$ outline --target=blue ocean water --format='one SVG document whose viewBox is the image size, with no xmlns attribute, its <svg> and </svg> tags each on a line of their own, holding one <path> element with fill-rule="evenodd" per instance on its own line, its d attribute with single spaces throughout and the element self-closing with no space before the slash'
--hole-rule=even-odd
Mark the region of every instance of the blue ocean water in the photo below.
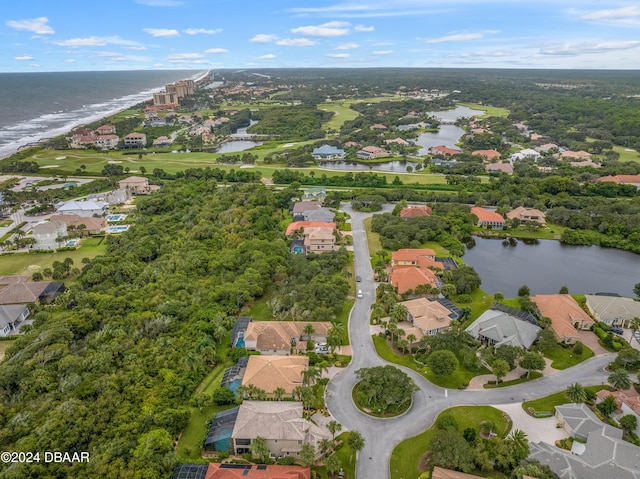
<svg viewBox="0 0 640 479">
<path fill-rule="evenodd" d="M 40 73 L 0 73 L 0 157 L 10 154 L 22 146 L 46 138 L 63 134 L 78 125 L 85 124 L 151 98 L 153 93 L 163 89 L 166 84 L 183 79 L 197 79 L 207 72 L 188 70 L 163 70 L 157 71 L 60 72 Z"/>
</svg>

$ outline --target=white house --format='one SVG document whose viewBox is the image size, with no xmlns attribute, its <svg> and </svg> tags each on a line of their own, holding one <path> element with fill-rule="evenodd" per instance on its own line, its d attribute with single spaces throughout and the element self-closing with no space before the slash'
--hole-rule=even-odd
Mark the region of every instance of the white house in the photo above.
<svg viewBox="0 0 640 479">
<path fill-rule="evenodd" d="M 57 212 L 61 214 L 73 214 L 84 217 L 103 216 L 108 214 L 108 203 L 100 201 L 70 201 L 63 204 L 57 208 Z"/>
<path fill-rule="evenodd" d="M 58 239 L 67 236 L 67 226 L 65 222 L 61 221 L 49 221 L 35 225 L 32 230 L 33 237 L 35 241 L 32 249 L 53 251 L 59 248 L 60 246 Z"/>
<path fill-rule="evenodd" d="M 16 304 L 14 305 L 0 305 L 0 337 L 6 337 L 13 331 L 17 330 L 20 323 L 26 319 L 30 314 L 29 310 L 25 304 Z"/>
<path fill-rule="evenodd" d="M 510 157 L 511 162 L 518 161 L 522 160 L 526 158 L 532 158 L 535 162 L 541 157 L 540 153 L 532 149 L 524 149 L 513 153 Z"/>
</svg>

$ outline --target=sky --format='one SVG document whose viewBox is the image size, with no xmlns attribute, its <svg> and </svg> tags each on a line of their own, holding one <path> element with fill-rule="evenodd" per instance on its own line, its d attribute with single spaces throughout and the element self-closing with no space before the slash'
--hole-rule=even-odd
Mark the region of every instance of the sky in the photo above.
<svg viewBox="0 0 640 479">
<path fill-rule="evenodd" d="M 610 69 L 640 69 L 640 1 L 504 0 L 314 0 L 113 0 L 104 3 L 75 0 L 23 0 L 5 2 L 0 13 L 0 72 L 250 68 L 369 67 Z"/>
</svg>

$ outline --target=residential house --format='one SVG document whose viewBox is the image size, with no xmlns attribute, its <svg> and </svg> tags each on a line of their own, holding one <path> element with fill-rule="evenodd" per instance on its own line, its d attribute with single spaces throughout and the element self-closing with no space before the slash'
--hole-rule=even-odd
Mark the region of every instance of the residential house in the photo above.
<svg viewBox="0 0 640 479">
<path fill-rule="evenodd" d="M 518 161 L 529 158 L 536 161 L 540 158 L 541 154 L 533 149 L 523 149 L 512 154 L 510 157 L 511 162 Z"/>
<path fill-rule="evenodd" d="M 344 159 L 345 154 L 344 150 L 330 145 L 325 144 L 318 148 L 316 148 L 312 151 L 312 155 L 314 159 L 323 161 L 340 159 Z"/>
<path fill-rule="evenodd" d="M 296 231 L 303 231 L 307 229 L 307 228 L 318 227 L 328 228 L 332 230 L 336 229 L 336 224 L 332 222 L 328 223 L 324 222 L 304 221 L 299 221 L 288 224 L 287 228 L 285 233 L 287 237 L 292 235 Z"/>
<path fill-rule="evenodd" d="M 635 318 L 640 318 L 640 302 L 636 301 L 632 298 L 603 295 L 586 295 L 586 305 L 589 311 L 597 321 L 600 321 L 610 326 L 629 328 L 631 325 L 631 321 Z"/>
<path fill-rule="evenodd" d="M 402 146 L 409 146 L 410 144 L 409 142 L 403 139 L 398 137 L 399 138 L 391 139 L 387 139 L 385 140 L 385 144 L 389 145 L 392 144 L 398 144 Z"/>
<path fill-rule="evenodd" d="M 536 339 L 537 335 L 541 328 L 531 322 L 521 319 L 506 312 L 494 309 L 490 309 L 485 312 L 466 328 L 467 332 L 480 341 L 491 346 L 498 347 L 504 345 L 523 347 L 527 351 Z"/>
<path fill-rule="evenodd" d="M 244 465 L 228 463 L 211 463 L 207 464 L 179 464 L 175 469 L 170 479 L 310 479 L 311 475 L 311 471 L 309 467 L 297 466 L 267 465 L 257 464 L 248 464 Z"/>
<path fill-rule="evenodd" d="M 613 176 L 605 176 L 598 179 L 597 181 L 606 182 L 614 182 L 620 184 L 625 184 L 632 185 L 636 186 L 636 188 L 640 189 L 640 175 L 615 175 Z"/>
<path fill-rule="evenodd" d="M 481 476 L 473 475 L 458 471 L 443 468 L 435 466 L 431 474 L 431 479 L 481 479 Z"/>
<path fill-rule="evenodd" d="M 598 403 L 604 400 L 608 396 L 614 396 L 616 403 L 616 410 L 613 415 L 614 419 L 619 420 L 622 416 L 630 414 L 636 417 L 638 423 L 634 431 L 636 434 L 640 434 L 640 396 L 634 394 L 630 394 L 629 391 L 610 391 L 606 389 L 596 392 L 596 402 Z"/>
<path fill-rule="evenodd" d="M 7 305 L 24 304 L 46 302 L 51 302 L 64 291 L 64 282 L 33 282 L 27 281 L 28 277 L 9 277 L 0 278 L 0 305 Z"/>
<path fill-rule="evenodd" d="M 316 201 L 299 201 L 294 204 L 291 208 L 291 213 L 294 217 L 302 214 L 308 211 L 318 210 L 322 207 L 320 202 Z"/>
<path fill-rule="evenodd" d="M 308 356 L 273 356 L 275 355 L 261 356 L 250 356 L 248 361 L 247 368 L 242 381 L 242 385 L 253 385 L 267 392 L 267 394 L 273 394 L 277 388 L 282 388 L 287 395 L 291 396 L 295 388 L 303 385 L 303 372 L 307 370 L 309 366 L 309 360 Z"/>
<path fill-rule="evenodd" d="M 96 201 L 106 202 L 110 205 L 114 205 L 121 204 L 125 203 L 130 197 L 129 191 L 122 189 L 110 191 L 109 192 L 97 193 L 91 194 L 87 196 L 87 200 Z"/>
<path fill-rule="evenodd" d="M 98 135 L 115 135 L 116 133 L 116 127 L 112 125 L 102 125 L 95 130 Z"/>
<path fill-rule="evenodd" d="M 479 207 L 472 207 L 470 212 L 478 217 L 478 221 L 477 226 L 486 229 L 502 230 L 505 226 L 505 220 L 501 215 L 494 211 L 489 210 Z"/>
<path fill-rule="evenodd" d="M 142 148 L 146 147 L 146 141 L 147 143 L 146 134 L 143 133 L 134 132 L 127 134 L 124 138 L 124 148 Z"/>
<path fill-rule="evenodd" d="M 165 136 L 160 136 L 153 141 L 153 146 L 156 147 L 167 147 L 171 145 L 173 141 L 169 138 Z"/>
<path fill-rule="evenodd" d="M 544 226 L 546 223 L 546 216 L 544 213 L 537 209 L 520 206 L 512 210 L 506 214 L 508 219 L 514 219 L 516 218 L 523 222 L 528 221 L 534 221 Z"/>
<path fill-rule="evenodd" d="M 320 253 L 328 251 L 332 251 L 336 249 L 336 238 L 334 234 L 335 228 L 321 227 L 313 227 L 304 228 L 303 237 L 303 241 L 305 253 Z"/>
<path fill-rule="evenodd" d="M 432 208 L 426 205 L 410 205 L 405 208 L 402 208 L 400 212 L 400 217 L 407 219 L 417 217 L 423 217 L 432 215 Z"/>
<path fill-rule="evenodd" d="M 73 135 L 71 139 L 69 144 L 70 148 L 84 148 L 91 147 L 95 145 L 98 138 L 95 134 L 91 133 L 86 135 Z"/>
<path fill-rule="evenodd" d="M 589 330 L 594 323 L 594 321 L 569 294 L 552 294 L 548 295 L 538 295 L 530 297 L 536 305 L 541 317 L 547 317 L 551 319 L 551 327 L 554 332 L 560 341 L 569 344 L 575 343 L 579 339 L 577 330 Z"/>
<path fill-rule="evenodd" d="M 389 276 L 389 281 L 397 290 L 398 294 L 403 294 L 409 291 L 415 291 L 418 286 L 428 284 L 433 288 L 437 288 L 441 286 L 441 282 L 432 270 L 411 266 L 397 266 L 392 268 L 392 270 Z"/>
<path fill-rule="evenodd" d="M 502 161 L 498 161 L 498 162 L 490 164 L 485 165 L 485 171 L 490 173 L 494 172 L 501 173 L 505 173 L 509 175 L 513 175 L 513 166 L 509 163 L 503 163 Z"/>
<path fill-rule="evenodd" d="M 387 126 L 386 126 L 382 124 L 374 124 L 369 127 L 370 130 L 378 130 L 383 131 L 388 129 Z"/>
<path fill-rule="evenodd" d="M 435 261 L 435 251 L 428 248 L 419 248 L 417 249 L 401 249 L 392 253 L 392 265 L 399 265 L 404 266 L 408 265 L 428 267 L 429 266 L 438 266 Z M 424 257 L 433 262 L 434 263 L 421 263 Z"/>
<path fill-rule="evenodd" d="M 326 342 L 328 332 L 331 326 L 329 322 L 274 321 L 255 321 L 248 323 L 244 336 L 245 348 L 250 351 L 258 351 L 262 355 L 267 356 L 271 356 L 275 355 L 280 356 L 289 355 L 293 347 L 301 351 L 306 351 L 306 346 L 308 341 L 321 342 Z M 304 334 L 304 330 L 307 325 L 313 326 L 314 332 L 309 335 Z"/>
<path fill-rule="evenodd" d="M 485 160 L 490 161 L 500 158 L 501 154 L 499 151 L 492 149 L 488 149 L 490 150 L 477 150 L 472 152 L 472 155 L 482 156 Z"/>
<path fill-rule="evenodd" d="M 0 337 L 5 337 L 18 330 L 23 321 L 28 317 L 30 313 L 29 310 L 25 304 L 14 304 L 10 305 L 0 305 Z"/>
<path fill-rule="evenodd" d="M 100 148 L 104 150 L 114 149 L 118 147 L 119 141 L 119 137 L 116 135 L 101 135 L 96 138 L 95 142 L 95 146 Z"/>
<path fill-rule="evenodd" d="M 601 165 L 592 161 L 593 160 L 585 160 L 583 161 L 571 161 L 569 164 L 573 167 L 589 167 L 597 169 L 602 167 L 601 166 Z"/>
<path fill-rule="evenodd" d="M 302 221 L 317 222 L 325 222 L 330 223 L 334 222 L 335 217 L 335 213 L 326 208 L 319 208 L 321 209 L 305 211 L 302 215 L 301 213 Z"/>
<path fill-rule="evenodd" d="M 61 238 L 68 236 L 67 225 L 64 221 L 49 220 L 51 221 L 36 224 L 32 229 L 32 234 L 35 241 L 32 247 L 35 250 L 50 251 L 54 251 L 61 247 Z"/>
<path fill-rule="evenodd" d="M 250 451 L 251 443 L 259 436 L 265 439 L 272 457 L 299 456 L 303 444 L 311 444 L 315 449 L 318 456 L 320 455 L 319 444 L 322 439 L 328 439 L 332 437 L 310 421 L 303 418 L 303 406 L 301 402 L 279 401 L 244 401 L 240 407 L 233 429 L 231 437 L 230 452 L 237 455 Z"/>
<path fill-rule="evenodd" d="M 371 160 L 376 158 L 389 156 L 389 153 L 385 150 L 381 148 L 374 146 L 367 146 L 356 152 L 357 158 L 365 160 Z"/>
<path fill-rule="evenodd" d="M 529 458 L 539 461 L 542 465 L 548 465 L 557 476 L 562 479 L 594 479 L 611 478 L 640 479 L 640 471 L 638 467 L 638 458 L 640 454 L 640 450 L 637 446 L 622 439 L 622 430 L 603 423 L 593 414 L 585 404 L 572 404 L 556 406 L 556 417 L 560 423 L 571 436 L 579 440 L 573 443 L 571 451 L 565 450 L 543 442 L 535 443 L 530 443 L 530 453 Z"/>
<path fill-rule="evenodd" d="M 460 151 L 455 149 L 449 148 L 443 145 L 439 145 L 441 146 L 434 146 L 429 149 L 429 151 L 431 155 L 449 156 L 454 156 L 461 153 L 460 152 Z"/>
<path fill-rule="evenodd" d="M 69 226 L 73 226 L 76 230 L 81 229 L 80 233 L 83 235 L 98 234 L 106 228 L 107 222 L 104 217 L 83 217 L 71 214 L 65 215 L 56 214 L 51 216 L 49 222 L 59 221 L 65 224 L 68 232 Z M 61 235 L 66 236 L 67 234 Z"/>
<path fill-rule="evenodd" d="M 344 144 L 345 147 L 354 147 L 359 146 L 361 145 L 357 142 L 353 141 L 349 141 Z"/>
<path fill-rule="evenodd" d="M 568 150 L 562 152 L 561 155 L 562 159 L 567 160 L 590 160 L 592 155 L 585 151 L 579 150 L 581 151 L 572 151 Z"/>
<path fill-rule="evenodd" d="M 143 194 L 147 194 L 151 193 L 160 189 L 160 186 L 156 185 L 150 185 L 148 179 L 144 177 L 132 176 L 119 181 L 119 188 L 127 191 L 131 193 L 136 195 Z"/>
<path fill-rule="evenodd" d="M 313 188 L 308 188 L 302 189 L 303 193 L 301 197 L 302 200 L 315 200 L 322 201 L 326 196 L 326 189 L 323 187 L 311 187 Z"/>
<path fill-rule="evenodd" d="M 60 205 L 57 209 L 58 214 L 71 214 L 83 217 L 104 216 L 108 214 L 108 203 L 97 201 L 92 201 L 89 200 L 85 201 L 69 201 Z"/>
<path fill-rule="evenodd" d="M 560 147 L 556 144 L 552 143 L 548 143 L 541 145 L 534 148 L 534 150 L 540 153 L 548 153 L 551 151 L 558 150 L 559 148 Z"/>
<path fill-rule="evenodd" d="M 208 132 L 203 132 L 201 137 L 203 142 L 203 144 L 207 145 L 212 144 L 216 142 L 217 137 L 214 133 Z"/>
<path fill-rule="evenodd" d="M 434 335 L 440 332 L 449 330 L 453 314 L 453 312 L 438 301 L 432 301 L 425 298 L 418 298 L 407 301 L 401 302 L 407 309 L 407 321 L 417 328 L 419 328 L 423 335 Z"/>
</svg>

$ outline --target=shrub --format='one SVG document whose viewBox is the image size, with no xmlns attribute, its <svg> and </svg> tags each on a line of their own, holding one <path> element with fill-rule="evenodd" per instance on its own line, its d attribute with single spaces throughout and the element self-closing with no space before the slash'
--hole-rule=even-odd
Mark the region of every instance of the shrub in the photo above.
<svg viewBox="0 0 640 479">
<path fill-rule="evenodd" d="M 218 452 L 218 460 L 221 461 L 228 458 L 230 454 L 229 453 L 228 451 L 222 451 Z"/>
<path fill-rule="evenodd" d="M 473 301 L 471 296 L 468 294 L 459 294 L 456 301 L 462 304 L 468 304 L 472 302 Z"/>
<path fill-rule="evenodd" d="M 583 353 L 584 349 L 583 344 L 580 342 L 576 342 L 573 348 L 574 353 L 578 355 L 580 355 Z"/>
<path fill-rule="evenodd" d="M 294 464 L 294 458 L 290 456 L 286 456 L 288 457 L 281 457 L 276 460 L 276 463 L 279 465 L 289 466 Z"/>
<path fill-rule="evenodd" d="M 441 415 L 437 420 L 436 424 L 438 428 L 444 430 L 453 429 L 457 429 L 457 420 L 451 415 L 447 414 L 445 415 Z"/>
</svg>

